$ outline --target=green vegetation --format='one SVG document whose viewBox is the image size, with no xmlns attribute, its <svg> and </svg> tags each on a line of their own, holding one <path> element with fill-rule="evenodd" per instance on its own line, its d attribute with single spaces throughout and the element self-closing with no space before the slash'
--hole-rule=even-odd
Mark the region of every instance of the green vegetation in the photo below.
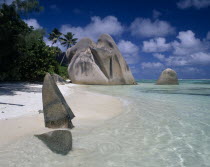
<svg viewBox="0 0 210 167">
<path fill-rule="evenodd" d="M 37 12 L 42 9 L 39 5 L 38 0 L 30 0 L 24 1 L 16 0 L 10 5 L 3 4 L 0 9 L 0 73 L 0 81 L 42 81 L 44 76 L 46 72 L 53 73 L 57 73 L 63 77 L 67 78 L 67 67 L 59 65 L 58 61 L 56 61 L 56 57 L 62 54 L 61 50 L 57 47 L 51 46 L 51 47 L 46 45 L 43 39 L 45 34 L 44 30 L 34 30 L 33 27 L 28 27 L 28 25 L 21 19 L 20 15 L 21 13 L 26 14 L 33 11 Z M 55 28 L 49 38 L 52 42 L 52 45 L 56 43 L 60 39 L 62 34 Z M 72 44 L 68 44 L 67 48 L 75 44 L 77 39 L 74 39 L 72 33 L 72 38 L 74 42 Z M 62 44 L 66 46 L 69 41 Z M 71 38 L 68 39 L 71 40 Z"/>
</svg>

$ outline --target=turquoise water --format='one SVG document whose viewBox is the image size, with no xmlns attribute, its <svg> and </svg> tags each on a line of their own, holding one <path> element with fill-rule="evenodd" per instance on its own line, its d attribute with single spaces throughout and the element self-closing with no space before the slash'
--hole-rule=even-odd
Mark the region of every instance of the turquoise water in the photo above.
<svg viewBox="0 0 210 167">
<path fill-rule="evenodd" d="M 93 167 L 182 167 L 210 167 L 210 80 L 181 80 L 180 85 L 170 86 L 162 86 L 154 85 L 154 81 L 141 81 L 135 86 L 88 86 L 89 90 L 118 97 L 124 102 L 125 110 L 121 115 L 106 122 L 102 126 L 92 129 L 86 133 L 81 132 L 73 133 L 74 143 L 73 148 L 75 149 L 66 156 L 63 156 L 51 153 L 49 149 L 45 149 L 38 140 L 33 137 L 23 140 L 17 144 L 9 147 L 5 150 L 0 152 L 0 165 L 13 166 L 42 166 L 46 167 L 50 166 Z M 10 164 L 8 165 L 7 159 L 10 159 Z"/>
</svg>

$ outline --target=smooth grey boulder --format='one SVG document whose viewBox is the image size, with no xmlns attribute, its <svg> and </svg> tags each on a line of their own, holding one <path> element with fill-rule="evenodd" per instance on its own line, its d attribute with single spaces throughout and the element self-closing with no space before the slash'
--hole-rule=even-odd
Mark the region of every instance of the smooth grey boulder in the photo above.
<svg viewBox="0 0 210 167">
<path fill-rule="evenodd" d="M 51 128 L 72 128 L 74 127 L 71 121 L 75 116 L 74 115 L 72 111 L 66 102 L 63 96 L 60 91 L 51 75 L 48 73 L 47 73 L 44 79 L 44 81 L 42 89 L 42 93 L 43 109 L 45 124 L 46 127 Z"/>
<path fill-rule="evenodd" d="M 67 84 L 67 83 L 62 77 L 57 74 L 52 74 L 52 76 L 55 82 L 59 84 L 63 84 L 61 85 Z"/>
<path fill-rule="evenodd" d="M 156 83 L 158 85 L 177 85 L 179 84 L 177 74 L 175 71 L 169 68 L 168 68 L 164 70 L 161 74 L 159 78 Z"/>
<path fill-rule="evenodd" d="M 84 38 L 79 41 L 76 45 L 71 48 L 67 50 L 66 54 L 69 61 L 69 65 L 68 70 L 70 80 L 74 83 L 79 84 L 96 84 L 113 85 L 136 84 L 133 76 L 126 62 L 120 52 L 112 37 L 107 34 L 102 34 L 99 39 L 97 43 L 94 43 L 90 38 Z"/>
<path fill-rule="evenodd" d="M 53 131 L 39 135 L 34 135 L 39 139 L 53 152 L 58 154 L 67 155 L 72 148 L 72 135 L 70 131 L 66 130 L 57 130 Z"/>
</svg>

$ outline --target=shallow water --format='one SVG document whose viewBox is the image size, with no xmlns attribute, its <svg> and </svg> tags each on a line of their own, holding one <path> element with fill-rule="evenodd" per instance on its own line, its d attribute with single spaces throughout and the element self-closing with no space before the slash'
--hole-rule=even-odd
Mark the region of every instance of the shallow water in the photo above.
<svg viewBox="0 0 210 167">
<path fill-rule="evenodd" d="M 125 107 L 125 111 L 119 116 L 108 121 L 102 126 L 92 129 L 85 133 L 82 131 L 73 131 L 73 151 L 65 156 L 53 153 L 40 141 L 33 137 L 29 137 L 0 150 L 0 166 L 15 166 L 19 167 L 38 166 L 48 167 L 57 166 L 68 167 L 66 166 L 77 167 L 140 167 L 166 167 L 205 167 L 210 166 L 210 80 L 182 80 L 178 86 L 162 86 L 154 85 L 153 81 L 148 82 L 142 81 L 137 86 L 88 86 L 89 90 L 110 95 L 116 96 L 123 100 Z"/>
</svg>

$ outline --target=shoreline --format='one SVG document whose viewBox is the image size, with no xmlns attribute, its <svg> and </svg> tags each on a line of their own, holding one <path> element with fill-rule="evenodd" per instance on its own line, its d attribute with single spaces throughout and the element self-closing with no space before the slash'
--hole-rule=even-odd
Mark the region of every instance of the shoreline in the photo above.
<svg viewBox="0 0 210 167">
<path fill-rule="evenodd" d="M 2 105 L 0 109 L 4 108 L 4 113 L 0 113 L 0 132 L 1 130 L 0 139 L 0 147 L 3 147 L 20 139 L 31 135 L 44 133 L 48 131 L 52 131 L 54 129 L 45 128 L 44 123 L 44 118 L 43 113 L 39 113 L 39 110 L 42 110 L 42 98 L 41 89 L 42 85 L 40 84 L 18 83 L 17 85 L 14 83 L 8 83 L 6 84 L 0 84 L 1 90 L 6 87 L 5 92 L 9 89 L 10 94 L 2 95 L 2 90 L 1 93 L 0 98 Z M 111 96 L 92 92 L 87 89 L 85 85 L 66 84 L 64 85 L 58 85 L 59 88 L 63 95 L 76 117 L 72 121 L 75 127 L 71 130 L 72 132 L 80 130 L 85 131 L 98 126 L 102 125 L 105 121 L 113 118 L 119 115 L 123 110 L 123 102 L 116 97 Z M 15 102 L 21 105 L 14 106 L 9 104 L 16 104 Z M 21 113 L 15 115 L 11 115 L 16 112 L 20 112 Z M 11 110 L 15 108 L 15 111 Z M 25 112 L 21 112 L 22 109 Z"/>
</svg>

